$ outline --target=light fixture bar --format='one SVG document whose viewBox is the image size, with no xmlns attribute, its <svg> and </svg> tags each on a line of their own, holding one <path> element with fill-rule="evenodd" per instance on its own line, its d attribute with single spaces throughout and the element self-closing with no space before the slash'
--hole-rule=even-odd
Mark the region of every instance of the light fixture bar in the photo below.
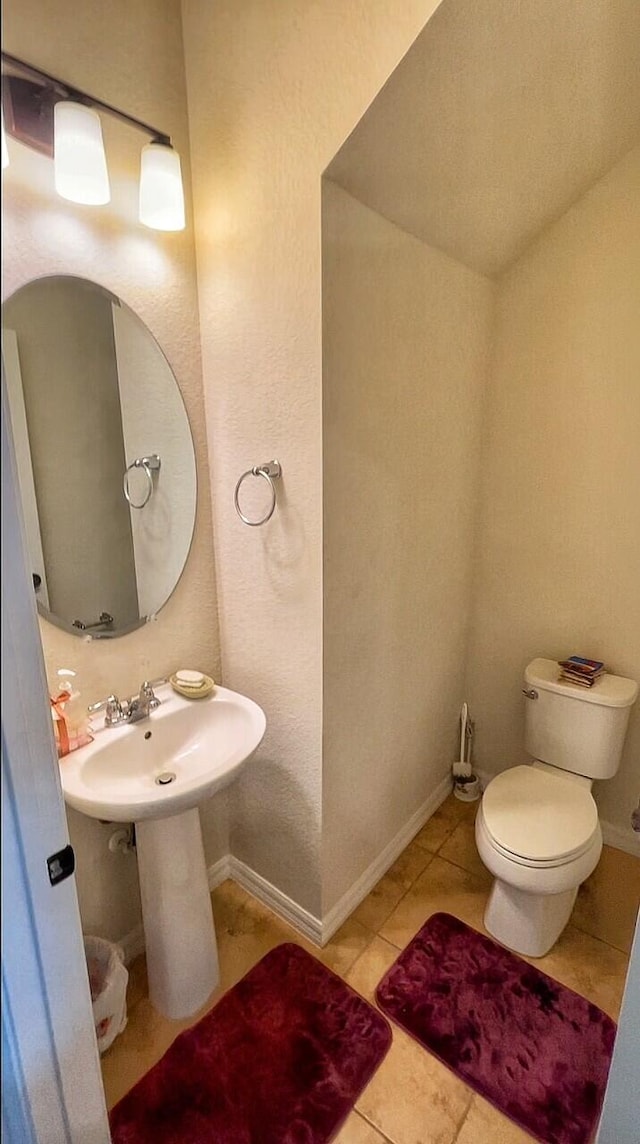
<svg viewBox="0 0 640 1144">
<path fill-rule="evenodd" d="M 59 98 L 87 105 L 104 111 L 151 137 L 153 141 L 168 147 L 172 146 L 170 137 L 166 134 L 106 102 L 47 73 L 2 50 L 2 63 L 24 76 L 37 81 L 57 94 Z"/>
</svg>

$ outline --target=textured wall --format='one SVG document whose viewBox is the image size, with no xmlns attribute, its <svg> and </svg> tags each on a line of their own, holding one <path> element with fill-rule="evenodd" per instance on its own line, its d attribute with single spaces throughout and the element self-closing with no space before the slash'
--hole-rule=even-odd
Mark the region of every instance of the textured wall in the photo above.
<svg viewBox="0 0 640 1144">
<path fill-rule="evenodd" d="M 493 288 L 489 280 L 407 234 L 327 180 L 323 187 L 324 633 L 323 909 L 326 913 L 368 867 L 445 777 L 458 750 L 457 723 L 462 696 L 471 599 L 473 541 L 482 408 L 491 324 Z"/>
<path fill-rule="evenodd" d="M 523 760 L 523 704 L 520 690 L 522 669 L 533 656 L 561 657 L 572 652 L 603 659 L 612 670 L 640 681 L 640 196 L 640 149 L 636 148 L 547 231 L 498 283 L 495 330 L 483 454 L 483 505 L 480 524 L 473 629 L 468 676 L 469 699 L 478 722 L 477 762 L 494 772 Z M 625 830 L 633 843 L 629 820 L 640 790 L 640 707 L 635 704 L 620 772 L 615 778 L 595 788 L 602 818 Z"/>
<path fill-rule="evenodd" d="M 198 277 L 208 427 L 211 441 L 216 543 L 226 682 L 257 699 L 268 716 L 267 736 L 238 793 L 232 851 L 312 912 L 319 913 L 322 723 L 321 458 L 321 173 L 437 5 L 435 0 L 359 0 L 354 3 L 263 0 L 183 0 L 183 10 L 197 229 Z M 249 529 L 240 523 L 232 507 L 233 486 L 243 469 L 272 457 L 280 459 L 284 474 L 277 513 L 265 529 Z"/>
<path fill-rule="evenodd" d="M 640 39 L 640 5 L 637 0 L 516 0 L 449 0 L 443 3 L 328 169 L 328 176 L 361 201 L 412 234 L 484 274 L 496 275 L 514 262 L 541 230 L 555 221 L 637 141 L 640 123 L 640 69 L 637 62 Z"/>
<path fill-rule="evenodd" d="M 171 133 L 182 156 L 188 195 L 188 230 L 166 235 L 144 229 L 136 220 L 139 153 L 144 137 L 114 121 L 102 120 L 112 185 L 112 204 L 102 208 L 76 207 L 54 193 L 52 163 L 10 142 L 11 166 L 4 174 L 4 297 L 28 280 L 47 273 L 75 274 L 96 280 L 120 296 L 144 320 L 166 353 L 181 386 L 194 436 L 199 474 L 199 503 L 194 542 L 186 569 L 175 593 L 154 624 L 113 642 L 85 643 L 43 623 L 42 634 L 49 676 L 60 666 L 75 667 L 87 702 L 114 691 L 125 695 L 136 689 L 143 677 L 162 675 L 180 665 L 194 665 L 219 678 L 220 668 L 209 483 L 203 406 L 194 253 L 194 236 L 190 205 L 187 121 L 179 2 L 175 0 L 116 0 L 108 4 L 90 0 L 72 8 L 62 0 L 8 0 L 4 7 L 4 49 Z M 70 812 L 71 837 L 78 850 L 78 886 L 85 928 L 113 936 L 126 932 L 138 920 L 137 877 L 133 859 L 110 854 L 106 848 L 106 828 Z M 203 816 L 209 861 L 226 851 L 224 799 L 206 805 Z"/>
</svg>

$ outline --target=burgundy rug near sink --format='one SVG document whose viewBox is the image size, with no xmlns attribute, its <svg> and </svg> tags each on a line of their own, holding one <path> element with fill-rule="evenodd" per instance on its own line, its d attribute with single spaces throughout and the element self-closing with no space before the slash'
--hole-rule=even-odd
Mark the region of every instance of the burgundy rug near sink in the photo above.
<svg viewBox="0 0 640 1144">
<path fill-rule="evenodd" d="M 391 1029 L 379 1012 L 298 945 L 286 943 L 271 951 L 193 1028 L 181 1034 L 158 1063 L 114 1108 L 110 1117 L 113 1144 L 324 1144 L 332 1138 L 383 1058 L 391 1042 Z"/>
<path fill-rule="evenodd" d="M 604 1094 L 616 1029 L 615 1023 L 596 1006 L 450 915 L 439 913 L 431 916 L 381 981 L 376 996 L 383 1010 L 470 1086 L 544 1144 L 588 1144 L 595 1129 Z"/>
</svg>

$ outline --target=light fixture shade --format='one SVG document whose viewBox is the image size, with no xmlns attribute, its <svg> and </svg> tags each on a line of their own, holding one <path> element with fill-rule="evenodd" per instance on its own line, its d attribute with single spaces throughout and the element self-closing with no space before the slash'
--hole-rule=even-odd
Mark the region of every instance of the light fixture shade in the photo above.
<svg viewBox="0 0 640 1144">
<path fill-rule="evenodd" d="M 110 202 L 110 188 L 103 142 L 101 122 L 98 114 L 92 108 L 70 101 L 57 102 L 54 109 L 54 174 L 56 191 L 64 198 L 73 202 L 90 205 L 101 205 Z"/>
<path fill-rule="evenodd" d="M 151 143 L 142 148 L 139 196 L 139 219 L 145 225 L 154 229 L 166 231 L 177 231 L 185 228 L 185 211 L 180 159 L 178 153 L 170 146 L 159 143 Z"/>
<path fill-rule="evenodd" d="M 1 118 L 1 140 L 2 162 L 2 169 L 9 167 L 9 157 L 6 138 L 4 118 L 4 113 L 2 109 Z"/>
</svg>

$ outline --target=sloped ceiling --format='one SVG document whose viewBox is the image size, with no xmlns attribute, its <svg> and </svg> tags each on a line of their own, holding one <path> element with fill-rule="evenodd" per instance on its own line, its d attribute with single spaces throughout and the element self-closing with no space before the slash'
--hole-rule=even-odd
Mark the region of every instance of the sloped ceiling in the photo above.
<svg viewBox="0 0 640 1144">
<path fill-rule="evenodd" d="M 326 175 L 368 206 L 407 231 L 486 275 L 496 275 L 517 258 L 540 230 L 555 220 L 640 139 L 640 0 L 444 0 L 326 171 Z"/>
</svg>

